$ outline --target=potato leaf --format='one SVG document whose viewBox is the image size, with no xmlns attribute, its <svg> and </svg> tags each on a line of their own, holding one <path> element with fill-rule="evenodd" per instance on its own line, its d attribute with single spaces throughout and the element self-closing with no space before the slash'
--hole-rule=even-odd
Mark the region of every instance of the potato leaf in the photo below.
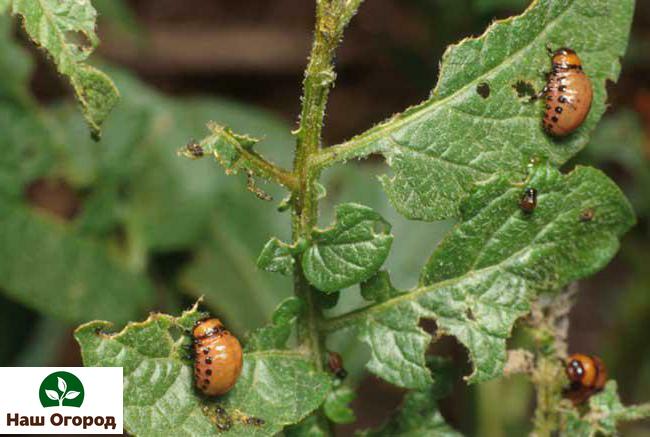
<svg viewBox="0 0 650 437">
<path fill-rule="evenodd" d="M 554 291 L 571 282 L 594 273 L 605 265 L 618 250 L 620 236 L 635 222 L 631 207 L 616 185 L 598 170 L 582 167 L 565 176 L 550 166 L 542 165 L 534 169 L 524 186 L 510 175 L 499 176 L 481 185 L 462 205 L 462 222 L 452 230 L 434 252 L 423 271 L 419 287 L 404 294 L 385 293 L 387 300 L 331 322 L 334 326 L 341 322 L 348 324 L 358 320 L 360 338 L 370 346 L 372 356 L 367 368 L 390 382 L 408 388 L 423 388 L 432 381 L 423 357 L 431 337 L 418 326 L 419 318 L 434 318 L 440 334 L 453 335 L 467 347 L 475 369 L 470 378 L 472 382 L 483 381 L 500 375 L 506 358 L 506 341 L 516 319 L 528 312 L 530 300 L 540 293 Z M 525 185 L 538 189 L 538 206 L 531 215 L 523 212 L 518 205 Z"/>
<path fill-rule="evenodd" d="M 365 280 L 373 276 L 382 265 L 388 256 L 393 239 L 390 233 L 390 225 L 377 213 L 370 208 L 359 204 L 348 203 L 337 206 L 336 211 L 336 221 L 332 227 L 322 230 L 314 229 L 310 245 L 302 257 L 302 265 L 306 278 L 317 288 L 325 292 L 334 292 Z"/>
<path fill-rule="evenodd" d="M 68 77 L 73 87 L 86 119 L 94 136 L 99 136 L 101 126 L 119 98 L 118 90 L 107 75 L 86 63 L 88 57 L 98 44 L 98 38 L 95 32 L 96 12 L 89 0 L 13 0 L 13 13 L 22 16 L 25 30 L 32 40 L 50 55 L 60 73 Z"/>
<path fill-rule="evenodd" d="M 129 433 L 140 436 L 150 436 L 163 434 L 184 436 L 217 434 L 216 423 L 225 419 L 217 411 L 217 407 L 222 408 L 231 427 L 225 435 L 270 436 L 275 434 L 287 425 L 297 423 L 322 403 L 330 389 L 330 375 L 316 371 L 301 353 L 284 350 L 269 350 L 245 353 L 242 373 L 235 387 L 227 394 L 219 398 L 206 399 L 194 389 L 192 364 L 184 357 L 186 353 L 183 346 L 189 343 L 186 332 L 195 320 L 201 317 L 196 307 L 177 318 L 162 314 L 154 314 L 143 322 L 130 324 L 119 333 L 108 333 L 111 323 L 96 321 L 80 326 L 74 334 L 81 347 L 84 366 L 124 366 L 124 400 L 125 426 Z M 248 423 L 251 417 L 263 420 L 262 424 Z"/>
<path fill-rule="evenodd" d="M 479 38 L 468 38 L 448 48 L 442 59 L 438 83 L 428 100 L 323 153 L 316 161 L 323 165 L 382 152 L 394 173 L 381 178 L 385 190 L 394 206 L 408 218 L 432 221 L 457 216 L 460 203 L 476 182 L 484 181 L 496 172 L 518 170 L 523 174 L 527 163 L 533 157 L 547 158 L 555 165 L 562 164 L 584 147 L 591 132 L 606 109 L 606 82 L 616 80 L 620 70 L 619 59 L 625 52 L 634 6 L 634 0 L 536 0 L 522 15 L 495 22 Z M 555 49 L 570 46 L 582 57 L 585 72 L 593 82 L 594 98 L 588 119 L 575 133 L 564 139 L 556 139 L 545 133 L 541 126 L 543 101 L 530 101 L 530 94 L 541 90 L 551 66 L 547 48 Z"/>
</svg>

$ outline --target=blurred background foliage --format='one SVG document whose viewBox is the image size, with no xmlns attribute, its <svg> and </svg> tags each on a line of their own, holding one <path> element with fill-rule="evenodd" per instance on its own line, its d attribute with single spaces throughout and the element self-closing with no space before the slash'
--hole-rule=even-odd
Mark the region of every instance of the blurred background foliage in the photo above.
<svg viewBox="0 0 650 437">
<path fill-rule="evenodd" d="M 290 279 L 256 270 L 256 256 L 269 236 L 289 237 L 289 216 L 275 210 L 284 193 L 264 185 L 275 201 L 262 202 L 246 191 L 243 176 L 226 176 L 210 159 L 193 162 L 176 157 L 177 148 L 206 133 L 204 122 L 210 119 L 264 139 L 261 151 L 289 167 L 303 69 L 311 40 L 313 1 L 293 0 L 231 2 L 226 0 L 93 0 L 100 14 L 100 60 L 121 91 L 122 99 L 107 123 L 101 143 L 93 143 L 65 84 L 41 54 L 28 44 L 20 29 L 4 17 L 0 19 L 0 211 L 0 365 L 80 365 L 79 352 L 70 332 L 78 323 L 97 318 L 122 323 L 143 318 L 150 311 L 178 312 L 202 294 L 205 306 L 239 334 L 264 324 L 277 303 L 292 292 Z M 622 250 L 607 269 L 580 284 L 580 297 L 571 317 L 570 350 L 602 355 L 626 403 L 648 401 L 650 382 L 650 268 L 650 4 L 638 1 L 632 38 L 619 83 L 610 88 L 610 107 L 587 149 L 565 168 L 584 163 L 602 168 L 622 186 L 634 205 L 640 222 L 624 240 Z M 524 11 L 527 0 L 375 0 L 365 3 L 346 36 L 338 61 L 339 80 L 331 98 L 325 135 L 327 143 L 336 143 L 426 97 L 435 81 L 439 59 L 447 45 L 469 35 L 477 35 L 493 20 Z M 327 172 L 321 224 L 330 223 L 336 203 L 353 200 L 373 207 L 392 223 L 396 239 L 387 266 L 397 286 L 406 287 L 416 282 L 420 265 L 453 222 L 429 223 L 407 222 L 389 206 L 375 176 L 382 162 L 374 158 Z M 460 378 L 468 369 L 458 369 L 459 380 L 441 409 L 451 424 L 468 435 L 502 436 L 526 434 L 532 409 L 532 387 L 522 378 L 503 379 L 468 389 Z M 344 332 L 331 339 L 327 347 L 343 353 L 352 383 L 360 388 L 354 405 L 358 422 L 338 428 L 341 435 L 382 422 L 404 393 L 363 373 L 367 353 Z M 452 356 L 457 363 L 467 363 L 465 351 L 453 341 L 436 343 L 436 352 Z M 355 306 L 361 298 L 357 290 L 345 294 L 333 313 Z M 647 435 L 650 427 L 639 422 L 624 429 L 624 435 Z M 513 342 L 526 342 L 524 331 L 517 330 Z"/>
</svg>

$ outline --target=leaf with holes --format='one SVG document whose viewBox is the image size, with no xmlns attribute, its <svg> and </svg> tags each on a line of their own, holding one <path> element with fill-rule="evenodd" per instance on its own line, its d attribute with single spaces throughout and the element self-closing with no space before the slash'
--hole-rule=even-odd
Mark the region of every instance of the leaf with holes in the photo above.
<svg viewBox="0 0 650 437">
<path fill-rule="evenodd" d="M 479 38 L 468 38 L 448 48 L 442 59 L 439 79 L 430 99 L 406 111 L 344 143 L 328 149 L 316 158 L 315 165 L 324 165 L 382 152 L 394 173 L 381 178 L 385 190 L 395 207 L 409 219 L 434 220 L 457 216 L 460 203 L 476 182 L 485 180 L 498 171 L 517 171 L 524 175 L 526 165 L 532 157 L 549 159 L 555 166 L 564 163 L 586 145 L 589 135 L 606 109 L 606 82 L 616 80 L 620 70 L 619 58 L 625 53 L 634 7 L 634 0 L 536 0 L 522 15 L 495 22 Z M 546 74 L 551 68 L 547 47 L 554 49 L 566 46 L 576 50 L 593 85 L 594 97 L 589 117 L 575 133 L 564 139 L 553 138 L 543 131 L 541 125 L 543 101 L 531 101 L 530 93 L 543 88 Z"/>
<path fill-rule="evenodd" d="M 552 292 L 575 280 L 592 274 L 604 266 L 618 250 L 620 236 L 635 223 L 631 207 L 616 185 L 598 170 L 582 167 L 565 176 L 550 166 L 542 165 L 535 168 L 524 185 L 511 175 L 498 176 L 478 187 L 462 206 L 462 219 L 437 248 L 423 270 L 419 286 L 407 293 L 383 293 L 384 300 L 366 309 L 331 321 L 330 326 L 359 322 L 359 337 L 371 347 L 370 370 L 392 383 L 409 388 L 424 388 L 432 381 L 423 358 L 431 337 L 418 326 L 419 318 L 435 319 L 439 334 L 453 335 L 468 348 L 475 369 L 469 380 L 473 382 L 488 380 L 501 374 L 506 358 L 506 341 L 516 319 L 529 311 L 529 301 L 541 292 Z M 525 185 L 538 189 L 538 206 L 531 214 L 521 211 L 519 204 Z"/>
<path fill-rule="evenodd" d="M 312 234 L 312 240 L 302 259 L 302 264 L 305 276 L 318 289 L 325 292 L 335 292 L 343 288 L 356 284 L 373 276 L 383 264 L 389 253 L 393 238 L 390 232 L 390 225 L 377 213 L 370 208 L 362 205 L 351 203 L 336 206 L 336 221 L 332 227 L 322 230 L 315 229 Z"/>
<path fill-rule="evenodd" d="M 22 17 L 25 30 L 32 40 L 49 54 L 55 63 L 59 72 L 68 77 L 74 89 L 88 123 L 94 136 L 99 136 L 100 128 L 119 98 L 118 90 L 108 76 L 99 70 L 85 63 L 88 57 L 98 44 L 98 38 L 95 32 L 96 12 L 89 0 L 13 0 L 13 13 Z"/>
<path fill-rule="evenodd" d="M 108 333 L 112 325 L 107 322 L 95 321 L 80 326 L 74 334 L 81 347 L 83 361 L 85 366 L 120 366 L 124 368 L 124 416 L 125 426 L 129 433 L 137 435 L 177 435 L 181 436 L 210 435 L 217 433 L 216 423 L 222 420 L 233 423 L 226 435 L 271 436 L 281 431 L 284 426 L 297 423 L 320 405 L 329 392 L 331 377 L 325 373 L 315 370 L 306 358 L 298 352 L 283 350 L 268 350 L 245 353 L 242 373 L 235 387 L 227 394 L 216 399 L 205 399 L 194 390 L 192 364 L 184 359 L 185 352 L 183 346 L 188 344 L 187 334 L 183 334 L 201 315 L 195 308 L 178 318 L 162 314 L 154 314 L 143 322 L 130 324 L 119 333 Z M 261 419 L 264 423 L 256 424 L 247 418 Z M 221 407 L 226 413 L 217 414 L 217 407 Z"/>
</svg>

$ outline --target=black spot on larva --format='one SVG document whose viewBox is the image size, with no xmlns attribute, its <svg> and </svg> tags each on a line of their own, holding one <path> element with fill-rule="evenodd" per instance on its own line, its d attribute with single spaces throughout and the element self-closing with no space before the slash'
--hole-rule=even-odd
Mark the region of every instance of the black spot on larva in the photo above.
<svg viewBox="0 0 650 437">
<path fill-rule="evenodd" d="M 556 123 L 560 120 L 559 119 L 557 116 L 553 116 L 552 118 L 551 116 L 551 120 Z"/>
<path fill-rule="evenodd" d="M 562 95 L 558 97 L 558 101 L 561 103 L 567 103 L 568 101 L 567 97 L 563 95 Z"/>
<path fill-rule="evenodd" d="M 559 91 L 562 92 L 566 91 L 566 86 L 564 85 L 560 85 L 558 88 Z"/>
<path fill-rule="evenodd" d="M 205 384 L 203 385 L 209 385 L 210 381 L 207 379 L 205 379 L 203 383 Z"/>
<path fill-rule="evenodd" d="M 535 90 L 531 83 L 521 80 L 516 82 L 513 86 L 519 98 L 524 98 L 528 97 L 530 99 L 536 96 Z"/>
<path fill-rule="evenodd" d="M 210 350 L 209 348 L 205 348 L 202 350 L 205 355 L 209 354 Z"/>
<path fill-rule="evenodd" d="M 488 83 L 485 82 L 479 83 L 476 88 L 476 92 L 484 99 L 489 97 L 490 93 L 490 87 Z"/>
<path fill-rule="evenodd" d="M 550 104 L 546 104 L 546 109 L 551 109 L 551 105 Z"/>
<path fill-rule="evenodd" d="M 209 376 L 212 375 L 212 370 L 210 369 L 206 369 L 205 373 Z"/>
<path fill-rule="evenodd" d="M 559 106 L 556 106 L 558 107 L 554 107 L 556 108 L 554 109 L 556 113 L 561 114 L 563 110 L 563 108 Z"/>
<path fill-rule="evenodd" d="M 554 97 L 550 95 L 546 97 L 547 101 L 551 101 L 553 98 Z"/>
<path fill-rule="evenodd" d="M 205 364 L 210 365 L 212 364 L 212 359 L 208 357 L 208 358 L 205 359 Z"/>
</svg>

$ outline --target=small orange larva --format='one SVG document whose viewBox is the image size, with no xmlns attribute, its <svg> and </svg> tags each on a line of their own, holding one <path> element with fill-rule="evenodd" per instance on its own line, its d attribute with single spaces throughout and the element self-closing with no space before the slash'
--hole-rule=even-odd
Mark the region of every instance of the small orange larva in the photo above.
<svg viewBox="0 0 650 437">
<path fill-rule="evenodd" d="M 602 390 L 607 380 L 607 371 L 601 359 L 595 356 L 591 356 L 577 353 L 569 356 L 566 362 L 565 372 L 571 384 L 564 391 L 565 396 L 569 399 L 576 405 L 580 404 L 587 400 L 590 396 Z"/>
<path fill-rule="evenodd" d="M 552 56 L 552 70 L 548 77 L 548 81 L 543 91 L 545 98 L 545 113 L 543 121 L 543 127 L 550 134 L 556 136 L 565 136 L 571 133 L 582 124 L 590 111 L 593 95 L 591 81 L 582 70 L 582 62 L 574 50 L 566 48 L 562 48 L 554 52 Z"/>
<path fill-rule="evenodd" d="M 223 395 L 233 388 L 238 379 L 242 369 L 243 361 L 243 355 L 241 346 L 237 338 L 224 328 L 223 324 L 217 318 L 208 318 L 197 322 L 194 327 L 192 333 L 194 341 L 194 361 L 195 383 L 198 389 L 205 394 L 211 396 Z"/>
</svg>

